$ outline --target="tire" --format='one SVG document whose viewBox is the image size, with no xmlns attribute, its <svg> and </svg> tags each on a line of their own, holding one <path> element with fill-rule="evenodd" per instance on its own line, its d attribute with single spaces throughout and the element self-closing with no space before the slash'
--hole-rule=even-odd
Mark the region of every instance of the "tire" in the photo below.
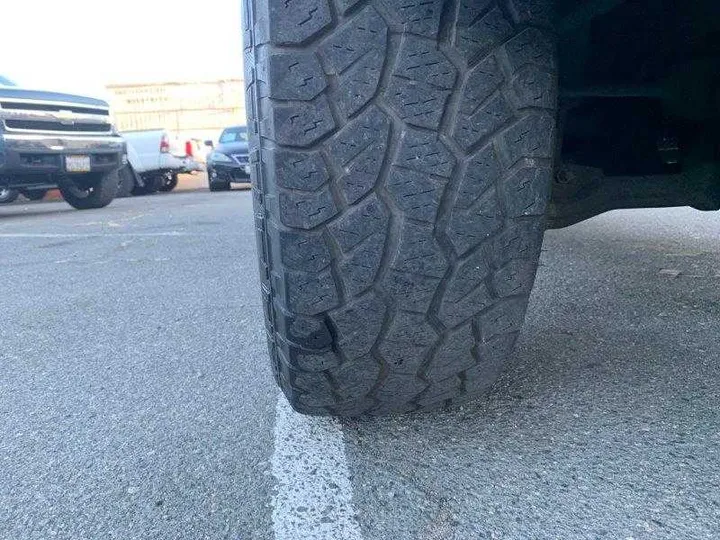
<svg viewBox="0 0 720 540">
<path fill-rule="evenodd" d="M 159 188 L 159 192 L 171 192 L 177 187 L 178 183 L 178 175 L 174 173 L 170 174 L 163 176 Z"/>
<path fill-rule="evenodd" d="M 0 204 L 9 204 L 17 200 L 19 196 L 19 192 L 17 190 L 9 188 L 0 188 Z"/>
<path fill-rule="evenodd" d="M 119 180 L 118 191 L 115 198 L 125 198 L 131 196 L 135 187 L 135 181 L 134 172 L 129 164 L 119 170 Z"/>
<path fill-rule="evenodd" d="M 305 414 L 350 416 L 385 414 L 429 409 L 461 403 L 490 388 L 512 351 L 522 325 L 539 258 L 555 152 L 557 79 L 550 9 L 540 0 L 514 0 L 466 2 L 377 0 L 373 2 L 341 1 L 334 16 L 329 0 L 257 0 L 246 2 L 246 80 L 261 279 L 272 365 L 277 382 L 294 408 Z"/>
<path fill-rule="evenodd" d="M 59 188 L 64 199 L 73 207 L 80 210 L 97 209 L 105 207 L 113 201 L 116 196 L 120 180 L 117 170 L 110 173 L 102 174 L 94 173 L 75 179 L 69 178 L 65 178 L 59 181 Z"/>
<path fill-rule="evenodd" d="M 229 191 L 231 188 L 231 186 L 229 182 L 209 182 L 209 188 L 211 192 Z"/>
<path fill-rule="evenodd" d="M 136 185 L 132 193 L 135 195 L 151 195 L 156 193 L 159 191 L 162 181 L 163 181 L 162 176 L 154 176 L 152 177 L 143 178 L 144 186 L 140 186 Z"/>
<path fill-rule="evenodd" d="M 22 191 L 22 195 L 27 199 L 31 201 L 39 201 L 43 199 L 46 195 L 48 191 L 47 189 L 36 189 L 34 190 L 26 190 Z"/>
</svg>

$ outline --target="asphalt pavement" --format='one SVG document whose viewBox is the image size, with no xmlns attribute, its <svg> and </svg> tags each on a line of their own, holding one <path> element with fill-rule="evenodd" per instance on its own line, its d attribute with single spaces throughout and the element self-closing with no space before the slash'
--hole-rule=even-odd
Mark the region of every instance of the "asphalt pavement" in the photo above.
<svg viewBox="0 0 720 540">
<path fill-rule="evenodd" d="M 285 519 L 280 510 L 306 500 L 312 520 L 318 507 L 326 526 L 340 515 L 347 538 L 406 540 L 575 538 L 644 539 L 720 539 L 720 213 L 701 213 L 690 209 L 618 211 L 546 235 L 542 264 L 516 356 L 488 397 L 457 410 L 354 422 L 300 418 L 280 403 L 267 360 L 256 266 L 251 195 L 246 190 L 227 193 L 189 192 L 119 200 L 104 210 L 79 212 L 58 201 L 0 207 L 0 539 L 249 539 L 322 538 L 309 524 Z M 297 472 L 321 478 L 304 484 Z"/>
</svg>

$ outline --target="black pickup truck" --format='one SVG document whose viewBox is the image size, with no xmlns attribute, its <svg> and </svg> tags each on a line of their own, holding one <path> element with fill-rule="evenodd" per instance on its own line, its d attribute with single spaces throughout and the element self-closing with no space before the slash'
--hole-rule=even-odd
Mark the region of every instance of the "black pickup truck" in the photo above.
<svg viewBox="0 0 720 540">
<path fill-rule="evenodd" d="M 32 199 L 41 198 L 48 189 L 59 188 L 65 200 L 76 209 L 88 209 L 106 207 L 115 197 L 118 187 L 118 171 L 126 162 L 126 144 L 112 126 L 108 103 L 98 99 L 55 92 L 22 89 L 15 86 L 8 80 L 0 77 L 0 195 L 8 202 L 20 192 Z"/>
</svg>

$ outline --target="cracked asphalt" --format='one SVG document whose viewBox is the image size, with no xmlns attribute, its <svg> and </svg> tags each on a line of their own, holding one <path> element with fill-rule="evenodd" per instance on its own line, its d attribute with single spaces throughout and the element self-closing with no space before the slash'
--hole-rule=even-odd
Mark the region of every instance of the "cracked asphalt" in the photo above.
<svg viewBox="0 0 720 540">
<path fill-rule="evenodd" d="M 243 190 L 229 193 L 190 192 L 119 200 L 103 210 L 82 213 L 57 201 L 0 207 L 0 369 L 0 539 L 273 539 L 272 500 L 278 484 L 272 469 L 277 398 L 266 353 L 256 266 L 251 194 Z M 720 214 L 683 209 L 616 211 L 546 235 L 541 267 L 517 354 L 489 396 L 456 411 L 340 423 L 354 510 L 364 540 L 526 539 L 531 538 L 716 539 L 720 534 Z"/>
</svg>

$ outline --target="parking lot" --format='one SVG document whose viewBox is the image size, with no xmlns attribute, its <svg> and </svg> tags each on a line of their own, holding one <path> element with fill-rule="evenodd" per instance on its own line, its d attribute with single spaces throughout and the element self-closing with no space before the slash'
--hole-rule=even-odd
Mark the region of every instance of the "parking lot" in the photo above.
<svg viewBox="0 0 720 540">
<path fill-rule="evenodd" d="M 613 212 L 546 235 L 542 264 L 515 359 L 488 397 L 459 410 L 361 421 L 309 419 L 290 412 L 275 387 L 267 358 L 256 265 L 251 194 L 241 190 L 225 193 L 190 190 L 171 194 L 121 199 L 101 211 L 77 212 L 60 201 L 0 206 L 0 279 L 3 285 L 0 336 L 0 538 L 6 539 L 228 539 L 353 538 L 374 539 L 575 538 L 719 538 L 720 532 L 720 214 L 681 209 Z"/>
</svg>

